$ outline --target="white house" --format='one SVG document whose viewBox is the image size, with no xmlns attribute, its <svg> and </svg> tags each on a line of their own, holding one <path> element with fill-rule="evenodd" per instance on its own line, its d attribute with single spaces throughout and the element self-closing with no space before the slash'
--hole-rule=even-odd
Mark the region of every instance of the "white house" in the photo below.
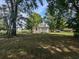
<svg viewBox="0 0 79 59">
<path fill-rule="evenodd" d="M 47 23 L 43 22 L 39 24 L 38 25 L 37 27 L 33 27 L 33 33 L 48 33 L 49 31 L 49 25 Z"/>
</svg>

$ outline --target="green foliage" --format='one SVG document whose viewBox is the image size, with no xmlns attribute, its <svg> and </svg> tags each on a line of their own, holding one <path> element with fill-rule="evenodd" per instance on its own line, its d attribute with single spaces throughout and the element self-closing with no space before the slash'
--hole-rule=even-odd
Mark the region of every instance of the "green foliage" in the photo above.
<svg viewBox="0 0 79 59">
<path fill-rule="evenodd" d="M 27 24 L 26 28 L 28 29 L 32 29 L 33 25 L 33 20 L 31 19 L 27 19 Z"/>
<path fill-rule="evenodd" d="M 4 23 L 3 19 L 0 19 L 0 30 L 5 30 L 6 28 L 5 24 Z"/>
<path fill-rule="evenodd" d="M 62 17 L 60 21 L 60 29 L 62 30 L 68 26 L 67 21 L 67 19 L 63 17 Z"/>
<path fill-rule="evenodd" d="M 48 3 L 47 13 L 49 13 L 49 14 L 51 17 L 54 17 L 54 19 L 53 18 L 51 18 L 52 20 L 50 20 L 50 29 L 53 29 L 54 28 L 54 31 L 55 29 L 63 30 L 63 29 L 66 26 L 66 22 L 68 21 L 63 19 L 63 12 L 66 8 L 65 8 L 66 7 L 66 4 L 65 4 L 66 2 L 63 0 L 62 1 L 56 0 L 56 1 L 53 0 L 53 1 L 51 0 L 51 1 L 47 1 L 51 3 Z M 50 16 L 49 19 L 50 19 Z M 51 1 L 52 1 L 52 2 Z"/>
<path fill-rule="evenodd" d="M 65 19 L 61 18 L 62 19 L 57 19 L 54 17 L 53 16 L 51 20 L 49 17 L 48 21 L 49 27 L 50 25 L 50 30 L 56 30 L 57 29 L 62 30 L 67 27 L 67 21 Z"/>
<path fill-rule="evenodd" d="M 62 14 L 64 10 L 68 8 L 67 6 L 68 4 L 67 5 L 66 0 L 60 0 L 62 1 L 58 0 L 47 0 L 48 4 L 48 10 L 51 15 L 55 14 L 55 10 L 57 12 L 56 10 L 58 9 L 59 13 Z"/>
<path fill-rule="evenodd" d="M 40 15 L 36 13 L 32 13 L 32 15 L 30 15 L 27 21 L 27 27 L 28 29 L 32 29 L 33 27 L 38 25 L 41 21 L 41 16 Z"/>
<path fill-rule="evenodd" d="M 33 20 L 34 26 L 37 26 L 41 21 L 41 16 L 39 14 L 35 13 L 34 13 L 31 15 Z"/>
<path fill-rule="evenodd" d="M 47 16 L 48 18 L 47 17 L 47 22 L 49 26 L 51 31 L 56 29 L 56 22 L 55 17 L 51 16 Z"/>
<path fill-rule="evenodd" d="M 67 19 L 66 18 L 61 16 L 61 14 L 59 17 L 59 13 L 58 11 L 55 15 L 54 12 L 52 16 L 49 11 L 50 10 L 47 10 L 46 19 L 47 17 L 47 22 L 50 27 L 51 32 L 53 30 L 60 29 L 58 30 L 63 30 L 67 25 Z"/>
</svg>

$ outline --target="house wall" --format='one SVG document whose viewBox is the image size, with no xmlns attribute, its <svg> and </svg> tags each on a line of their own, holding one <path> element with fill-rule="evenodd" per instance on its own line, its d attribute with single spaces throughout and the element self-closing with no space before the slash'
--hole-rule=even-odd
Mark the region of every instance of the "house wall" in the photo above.
<svg viewBox="0 0 79 59">
<path fill-rule="evenodd" d="M 37 29 L 35 28 L 33 29 L 33 33 L 43 33 L 41 32 L 48 33 L 49 32 L 49 28 L 45 27 L 38 27 Z"/>
</svg>

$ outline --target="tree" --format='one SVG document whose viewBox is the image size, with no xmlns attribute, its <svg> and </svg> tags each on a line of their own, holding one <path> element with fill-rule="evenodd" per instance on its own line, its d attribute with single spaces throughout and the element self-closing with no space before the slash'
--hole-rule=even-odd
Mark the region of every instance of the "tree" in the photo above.
<svg viewBox="0 0 79 59">
<path fill-rule="evenodd" d="M 67 19 L 64 17 L 62 17 L 60 21 L 60 30 L 63 30 L 64 28 L 68 28 L 68 26 Z"/>
<path fill-rule="evenodd" d="M 74 24 L 73 28 L 75 31 L 74 30 L 75 36 L 76 37 L 79 39 L 79 33 L 78 35 L 79 31 L 79 0 L 60 0 L 62 1 L 56 0 L 47 0 L 48 4 L 49 4 L 48 7 L 50 11 L 51 16 L 56 8 L 57 9 L 58 9 L 60 13 L 59 16 L 60 14 L 63 15 L 68 12 L 69 14 L 73 14 L 69 16 L 71 17 L 67 18 L 70 19 L 71 21 L 71 19 L 75 20 L 75 24 L 74 22 L 73 26 Z M 77 17 L 72 17 L 72 15 L 75 14 L 74 16 L 75 16 Z M 75 13 L 71 12 L 73 11 L 77 13 Z M 65 14 L 65 16 L 66 16 L 66 15 Z"/>
<path fill-rule="evenodd" d="M 4 23 L 3 19 L 0 19 L 0 30 L 6 30 L 5 21 Z"/>
<path fill-rule="evenodd" d="M 32 13 L 32 16 L 31 14 L 27 20 L 27 29 L 31 29 L 31 31 L 33 27 L 37 27 L 38 24 L 41 23 L 42 18 L 41 17 L 40 15 L 36 13 Z"/>
<path fill-rule="evenodd" d="M 6 28 L 5 29 L 7 30 L 7 34 L 9 34 L 10 30 L 10 23 L 8 17 L 9 14 L 8 13 L 7 6 L 3 4 L 4 5 L 0 6 L 0 17 L 4 23 L 4 25 Z"/>
<path fill-rule="evenodd" d="M 18 16 L 18 12 L 28 12 L 30 15 L 31 11 L 32 10 L 38 7 L 37 5 L 37 1 L 36 3 L 37 0 L 5 0 L 5 1 L 7 4 L 9 11 L 10 18 L 9 16 L 10 22 L 10 29 L 9 34 L 12 36 L 16 36 L 16 20 Z M 42 0 L 39 0 L 41 4 L 42 4 Z"/>
<path fill-rule="evenodd" d="M 47 10 L 46 16 L 48 25 L 50 26 L 50 30 L 52 31 L 53 29 L 53 31 L 57 29 L 60 30 L 62 30 L 68 25 L 66 24 L 67 22 L 66 18 L 60 15 L 61 17 L 58 16 L 58 12 L 56 15 L 55 13 L 51 15 L 49 12 L 49 10 Z"/>
<path fill-rule="evenodd" d="M 48 23 L 49 26 L 51 31 L 54 31 L 56 28 L 56 22 L 55 17 L 50 15 L 49 13 L 46 13 L 45 17 L 43 18 L 46 19 L 45 22 Z"/>
</svg>

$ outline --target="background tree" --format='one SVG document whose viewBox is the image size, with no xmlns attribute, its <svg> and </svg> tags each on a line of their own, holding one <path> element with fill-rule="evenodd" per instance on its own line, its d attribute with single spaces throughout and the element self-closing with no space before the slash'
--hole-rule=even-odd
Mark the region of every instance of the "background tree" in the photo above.
<svg viewBox="0 0 79 59">
<path fill-rule="evenodd" d="M 31 31 L 33 27 L 37 27 L 38 24 L 41 23 L 42 18 L 41 17 L 40 15 L 36 13 L 32 13 L 27 20 L 27 29 L 31 29 Z"/>
<path fill-rule="evenodd" d="M 46 19 L 45 22 L 48 23 L 49 27 L 50 27 L 50 31 L 54 31 L 56 28 L 56 21 L 54 16 L 52 16 L 48 13 L 46 13 L 45 18 Z"/>
<path fill-rule="evenodd" d="M 7 28 L 5 28 L 7 31 L 8 36 L 10 33 L 10 24 L 9 20 L 10 22 L 9 18 L 9 14 L 8 10 L 7 5 L 4 4 L 0 6 L 0 17 L 3 22 L 5 27 Z"/>
<path fill-rule="evenodd" d="M 0 19 L 0 30 L 6 30 L 5 21 L 4 23 L 3 19 Z"/>
<path fill-rule="evenodd" d="M 64 17 L 60 15 L 61 16 L 60 18 L 57 12 L 57 14 L 53 13 L 52 16 L 49 12 L 49 10 L 47 10 L 46 16 L 48 25 L 50 26 L 50 30 L 52 31 L 53 29 L 53 31 L 57 29 L 58 30 L 63 30 L 67 25 L 67 19 Z"/>
</svg>

